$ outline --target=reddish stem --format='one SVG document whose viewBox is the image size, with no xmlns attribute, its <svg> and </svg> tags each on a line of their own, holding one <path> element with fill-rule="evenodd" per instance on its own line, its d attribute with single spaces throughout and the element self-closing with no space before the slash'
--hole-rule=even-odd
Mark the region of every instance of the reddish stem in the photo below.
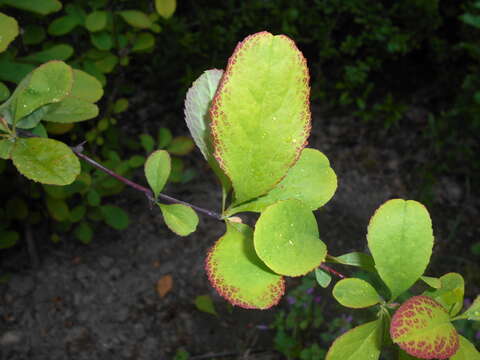
<svg viewBox="0 0 480 360">
<path fill-rule="evenodd" d="M 322 263 L 319 267 L 326 271 L 342 279 L 346 278 L 346 276 L 337 271 Z"/>
</svg>

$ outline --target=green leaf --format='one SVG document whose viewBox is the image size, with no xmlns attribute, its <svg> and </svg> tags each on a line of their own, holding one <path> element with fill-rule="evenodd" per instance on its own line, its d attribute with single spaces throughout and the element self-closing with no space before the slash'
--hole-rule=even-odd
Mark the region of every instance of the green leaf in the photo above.
<svg viewBox="0 0 480 360">
<path fill-rule="evenodd" d="M 318 228 L 315 217 L 309 207 L 297 200 L 286 200 L 275 203 L 262 212 L 256 224 L 254 238 L 255 249 L 260 259 L 270 268 L 278 274 L 290 276 L 297 276 L 304 275 L 320 265 L 324 261 L 326 254 L 326 246 L 319 238 Z"/>
<path fill-rule="evenodd" d="M 365 253 L 357 252 L 352 252 L 336 257 L 329 257 L 333 262 L 345 265 L 359 267 L 364 270 L 371 272 L 375 272 L 375 264 L 373 259 L 371 255 Z"/>
<path fill-rule="evenodd" d="M 46 138 L 48 138 L 48 136 L 46 128 L 40 123 L 39 122 L 32 130 L 31 128 L 31 133 L 39 137 Z"/>
<path fill-rule="evenodd" d="M 172 231 L 181 236 L 186 236 L 195 231 L 199 221 L 198 217 L 196 213 L 193 209 L 188 206 L 180 204 L 173 204 L 169 205 L 163 204 L 158 204 L 160 208 L 166 224 Z"/>
<path fill-rule="evenodd" d="M 158 196 L 163 189 L 169 177 L 171 169 L 171 163 L 170 156 L 168 152 L 164 150 L 157 150 L 150 155 L 147 159 L 145 163 L 144 169 L 147 181 L 154 194 L 155 198 L 158 198 Z"/>
<path fill-rule="evenodd" d="M 212 299 L 209 295 L 200 295 L 195 298 L 195 305 L 197 309 L 203 312 L 218 316 L 218 315 L 215 309 Z"/>
<path fill-rule="evenodd" d="M 17 37 L 19 33 L 19 29 L 18 24 L 15 18 L 11 17 L 0 12 L 0 34 L 2 34 L 0 37 L 0 52 L 5 51 L 11 42 Z"/>
<path fill-rule="evenodd" d="M 84 61 L 83 65 L 85 71 L 94 77 L 101 83 L 102 87 L 105 87 L 106 83 L 106 78 L 104 74 L 97 68 L 95 63 L 91 61 L 87 60 L 88 61 Z"/>
<path fill-rule="evenodd" d="M 23 39 L 23 43 L 26 45 L 35 45 L 40 43 L 44 40 L 46 35 L 43 27 L 39 25 L 29 24 L 23 28 L 23 33 L 22 35 Z"/>
<path fill-rule="evenodd" d="M 352 329 L 337 338 L 331 346 L 326 356 L 326 360 L 375 360 L 379 358 L 382 344 L 383 321 L 381 319 L 358 326 Z"/>
<path fill-rule="evenodd" d="M 105 11 L 95 11 L 87 15 L 85 22 L 85 27 L 91 32 L 96 32 L 102 30 L 106 27 L 107 23 L 107 12 Z"/>
<path fill-rule="evenodd" d="M 19 59 L 20 60 L 25 62 L 44 63 L 53 60 L 59 60 L 64 61 L 69 59 L 73 55 L 74 51 L 73 47 L 67 44 L 57 44 L 45 50 L 40 51 L 29 55 Z"/>
<path fill-rule="evenodd" d="M 152 136 L 151 136 L 147 134 L 141 134 L 140 137 L 140 142 L 143 147 L 147 153 L 149 153 L 153 151 L 155 145 L 155 141 Z"/>
<path fill-rule="evenodd" d="M 128 163 L 129 166 L 133 168 L 138 168 L 136 167 L 144 166 L 146 160 L 144 156 L 137 155 L 133 155 L 133 156 L 129 158 Z"/>
<path fill-rule="evenodd" d="M 415 283 L 424 272 L 431 256 L 433 244 L 433 236 L 431 220 L 428 211 L 422 204 L 411 200 L 394 199 L 388 201 L 379 207 L 371 219 L 368 228 L 368 244 L 376 265 L 378 273 L 392 293 L 391 301 Z"/>
<path fill-rule="evenodd" d="M 53 139 L 37 138 L 29 138 L 25 139 L 17 139 L 13 148 L 11 155 L 14 164 L 21 174 L 32 180 L 46 184 L 59 185 L 66 185 L 72 183 L 80 172 L 80 164 L 78 159 L 69 147 L 63 143 Z"/>
<path fill-rule="evenodd" d="M 52 218 L 60 222 L 68 220 L 70 217 L 70 212 L 69 208 L 67 204 L 64 200 L 52 198 L 47 196 L 46 200 L 47 208 Z"/>
<path fill-rule="evenodd" d="M 3 80 L 12 82 L 17 84 L 21 82 L 22 79 L 35 69 L 34 65 L 29 64 L 17 63 L 8 61 L 4 59 L 0 61 L 0 79 Z"/>
<path fill-rule="evenodd" d="M 152 22 L 148 16 L 143 12 L 136 10 L 124 10 L 117 13 L 125 20 L 126 24 L 127 23 L 133 27 L 138 28 L 144 29 L 149 28 L 152 26 Z"/>
<path fill-rule="evenodd" d="M 47 15 L 51 13 L 59 11 L 62 7 L 61 1 L 55 0 L 44 0 L 40 1 L 36 0 L 1 0 L 2 5 L 6 5 L 20 9 L 36 13 L 42 15 Z"/>
<path fill-rule="evenodd" d="M 105 205 L 100 208 L 106 224 L 117 230 L 125 230 L 129 225 L 130 220 L 127 213 L 122 209 L 116 206 L 110 205 Z"/>
<path fill-rule="evenodd" d="M 168 19 L 174 14 L 176 7 L 176 0 L 155 0 L 155 8 L 159 15 L 166 19 Z"/>
<path fill-rule="evenodd" d="M 47 113 L 49 108 L 49 105 L 45 105 L 35 110 L 31 113 L 17 121 L 16 126 L 17 128 L 26 129 L 30 129 L 34 128 L 39 125 L 40 122 L 44 117 Z"/>
<path fill-rule="evenodd" d="M 100 196 L 96 190 L 92 188 L 91 188 L 87 194 L 87 201 L 89 205 L 95 207 L 100 205 L 101 200 Z"/>
<path fill-rule="evenodd" d="M 228 210 L 227 214 L 233 215 L 235 213 L 246 211 L 251 211 L 260 212 L 270 205 L 280 200 L 295 199 L 299 200 L 306 204 L 312 211 L 318 209 L 331 199 L 337 187 L 337 179 L 335 174 L 330 166 L 329 161 L 326 156 L 316 149 L 305 148 L 296 164 L 289 170 L 285 178 L 268 193 L 254 200 Z"/>
<path fill-rule="evenodd" d="M 473 303 L 472 304 L 464 313 L 454 319 L 465 319 L 469 320 L 480 321 L 480 296 L 477 296 Z"/>
<path fill-rule="evenodd" d="M 127 110 L 129 103 L 127 99 L 125 98 L 119 98 L 121 99 L 117 99 L 114 105 L 114 107 L 113 109 L 114 113 L 121 113 Z"/>
<path fill-rule="evenodd" d="M 92 43 L 97 49 L 101 50 L 110 51 L 113 46 L 113 41 L 111 35 L 106 31 L 101 31 L 99 32 L 91 33 L 90 38 Z"/>
<path fill-rule="evenodd" d="M 332 293 L 335 298 L 341 305 L 352 308 L 363 308 L 372 306 L 382 301 L 381 298 L 373 286 L 364 280 L 356 278 L 347 278 L 339 281 L 333 289 Z"/>
<path fill-rule="evenodd" d="M 9 139 L 2 139 L 4 140 L 0 140 L 0 158 L 5 160 L 10 159 L 11 155 L 11 152 L 13 148 L 14 143 Z"/>
<path fill-rule="evenodd" d="M 82 205 L 77 205 L 71 210 L 69 216 L 69 220 L 72 222 L 78 222 L 84 218 L 86 213 L 86 207 Z"/>
<path fill-rule="evenodd" d="M 191 138 L 184 136 L 178 136 L 174 138 L 170 144 L 167 149 L 171 154 L 180 156 L 185 155 L 192 151 L 194 147 L 194 144 Z"/>
<path fill-rule="evenodd" d="M 480 15 L 477 15 L 469 13 L 466 13 L 460 16 L 460 20 L 467 24 L 477 28 L 480 29 Z"/>
<path fill-rule="evenodd" d="M 53 122 L 62 123 L 70 123 L 82 121 L 94 118 L 98 115 L 99 111 L 98 107 L 88 101 L 72 96 L 68 96 L 60 102 L 49 105 L 48 111 L 42 120 Z"/>
<path fill-rule="evenodd" d="M 208 111 L 212 100 L 214 96 L 221 78 L 223 74 L 223 70 L 213 69 L 204 72 L 191 86 L 186 95 L 184 112 L 186 124 L 195 143 L 207 161 L 213 160 L 213 148 L 210 125 L 210 117 Z"/>
<path fill-rule="evenodd" d="M 55 36 L 61 36 L 70 33 L 76 26 L 80 25 L 79 18 L 71 15 L 67 15 L 57 18 L 50 23 L 48 27 L 48 34 Z"/>
<path fill-rule="evenodd" d="M 309 77 L 305 59 L 292 40 L 283 35 L 274 36 L 266 31 L 249 36 L 238 44 L 229 62 L 219 88 L 213 100 L 210 110 L 212 134 L 214 138 L 215 156 L 220 165 L 232 182 L 235 193 L 235 205 L 267 193 L 285 176 L 289 168 L 294 165 L 306 143 L 310 130 L 309 89 Z"/>
<path fill-rule="evenodd" d="M 18 233 L 14 231 L 10 231 L 0 230 L 0 249 L 5 249 L 13 247 L 18 241 L 19 239 L 19 235 Z"/>
<path fill-rule="evenodd" d="M 219 294 L 234 305 L 249 309 L 267 309 L 277 304 L 285 291 L 284 278 L 272 272 L 257 256 L 253 245 L 253 231 L 249 226 L 242 224 L 234 224 L 227 222 L 227 232 L 215 244 L 209 251 L 205 265 L 209 281 Z"/>
<path fill-rule="evenodd" d="M 89 224 L 86 222 L 81 222 L 74 230 L 74 234 L 77 239 L 82 242 L 82 243 L 87 244 L 91 243 L 93 235 L 93 231 Z"/>
<path fill-rule="evenodd" d="M 426 284 L 435 289 L 439 289 L 441 287 L 441 283 L 440 279 L 434 277 L 426 276 L 421 276 L 421 280 L 425 282 Z"/>
<path fill-rule="evenodd" d="M 418 357 L 427 359 L 436 358 L 445 359 L 454 355 L 459 346 L 459 338 L 457 333 L 450 321 L 448 312 L 437 302 L 429 297 L 425 296 L 414 296 L 401 305 L 397 310 L 392 318 L 390 330 L 390 334 L 393 341 L 409 354 Z"/>
<path fill-rule="evenodd" d="M 50 61 L 36 68 L 32 73 L 27 76 L 17 88 L 9 101 L 9 108 L 12 110 L 14 121 L 18 120 L 44 105 L 58 102 L 65 98 L 71 91 L 73 83 L 73 71 L 68 65 L 60 61 Z"/>
<path fill-rule="evenodd" d="M 447 309 L 449 313 L 452 317 L 458 314 L 461 310 L 463 306 L 464 288 L 465 285 L 463 277 L 457 273 L 448 273 L 440 277 L 440 288 L 435 290 L 428 290 L 423 294 L 432 298 L 441 304 L 445 308 Z"/>
<path fill-rule="evenodd" d="M 332 279 L 331 275 L 327 272 L 320 268 L 316 268 L 318 269 L 315 269 L 315 274 L 316 280 L 319 285 L 324 288 L 327 288 L 329 285 Z"/>
<path fill-rule="evenodd" d="M 162 149 L 168 146 L 170 143 L 173 137 L 170 130 L 167 128 L 159 128 L 157 137 L 158 147 L 160 149 Z"/>
<path fill-rule="evenodd" d="M 145 51 L 154 47 L 155 45 L 155 38 L 151 33 L 147 32 L 142 32 L 137 35 L 135 39 L 132 47 L 132 51 L 135 52 L 140 52 Z"/>
<path fill-rule="evenodd" d="M 109 73 L 113 71 L 118 63 L 118 57 L 109 52 L 107 52 L 104 57 L 103 57 L 95 62 L 96 67 L 101 71 L 104 73 Z"/>
<path fill-rule="evenodd" d="M 480 354 L 476 349 L 474 345 L 467 339 L 460 335 L 459 336 L 459 346 L 458 351 L 449 359 L 452 360 L 480 360 Z"/>
<path fill-rule="evenodd" d="M 211 122 L 209 111 L 210 106 L 219 84 L 221 78 L 223 74 L 223 70 L 213 69 L 205 71 L 193 84 L 186 94 L 185 105 L 185 121 L 192 137 L 195 143 L 210 166 L 220 180 L 224 191 L 228 191 L 230 187 L 229 181 L 213 155 L 214 150 L 210 124 Z"/>
<path fill-rule="evenodd" d="M 97 102 L 103 95 L 103 89 L 101 84 L 96 78 L 85 72 L 74 68 L 73 73 L 74 80 L 73 85 L 70 95 L 84 100 L 93 103 Z"/>
</svg>

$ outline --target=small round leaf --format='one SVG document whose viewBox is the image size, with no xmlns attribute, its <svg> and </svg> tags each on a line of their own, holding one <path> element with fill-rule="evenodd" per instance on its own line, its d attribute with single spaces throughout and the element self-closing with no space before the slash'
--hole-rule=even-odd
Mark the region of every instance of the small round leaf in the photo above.
<svg viewBox="0 0 480 360">
<path fill-rule="evenodd" d="M 352 308 L 365 308 L 377 304 L 382 300 L 373 286 L 364 280 L 356 278 L 347 278 L 339 281 L 335 286 L 332 293 L 335 298 L 341 305 Z"/>
<path fill-rule="evenodd" d="M 158 204 L 160 208 L 166 224 L 172 231 L 181 236 L 186 236 L 195 231 L 199 221 L 198 217 L 196 213 L 193 209 L 188 206 L 180 204 L 173 204 L 169 205 L 163 204 Z"/>
<path fill-rule="evenodd" d="M 320 265 L 326 255 L 326 245 L 319 239 L 318 228 L 315 217 L 308 206 L 297 200 L 285 200 L 276 203 L 268 207 L 260 216 L 255 228 L 254 237 L 255 250 L 262 261 L 276 273 L 289 276 L 297 276 L 304 275 Z"/>
</svg>

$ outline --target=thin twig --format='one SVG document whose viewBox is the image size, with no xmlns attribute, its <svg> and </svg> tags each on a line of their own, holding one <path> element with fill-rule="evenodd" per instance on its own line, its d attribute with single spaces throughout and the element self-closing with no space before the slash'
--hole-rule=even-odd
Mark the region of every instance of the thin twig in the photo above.
<svg viewBox="0 0 480 360">
<path fill-rule="evenodd" d="M 337 271 L 322 263 L 319 267 L 326 271 L 333 274 L 342 279 L 346 278 L 346 276 Z"/>
<path fill-rule="evenodd" d="M 72 147 L 72 151 L 80 158 L 94 167 L 106 173 L 121 182 L 133 188 L 138 191 L 143 192 L 150 201 L 154 202 L 158 199 L 155 199 L 153 192 L 149 189 L 130 180 L 116 173 L 97 162 L 83 153 L 83 143 L 82 143 L 74 147 Z M 223 220 L 222 215 L 210 210 L 202 208 L 180 200 L 174 198 L 165 194 L 159 194 L 158 198 L 173 203 L 185 205 L 199 212 L 215 218 L 218 220 Z"/>
</svg>

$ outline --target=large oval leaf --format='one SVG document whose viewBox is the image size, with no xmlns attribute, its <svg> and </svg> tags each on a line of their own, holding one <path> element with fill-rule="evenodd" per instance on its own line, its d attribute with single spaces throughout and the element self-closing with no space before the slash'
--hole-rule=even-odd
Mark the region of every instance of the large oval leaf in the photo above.
<svg viewBox="0 0 480 360">
<path fill-rule="evenodd" d="M 393 341 L 409 354 L 424 359 L 446 359 L 452 356 L 457 350 L 459 346 L 459 337 L 454 327 L 450 321 L 449 314 L 439 303 L 427 296 L 414 296 L 401 305 L 395 313 L 391 321 L 390 334 Z"/>
<path fill-rule="evenodd" d="M 318 227 L 315 218 L 309 207 L 297 200 L 284 200 L 276 203 L 267 208 L 261 215 L 255 227 L 254 239 L 255 249 L 261 260 L 271 269 L 279 274 L 290 276 L 297 276 L 304 275 L 320 265 L 326 255 L 326 246 L 319 238 Z"/>
<path fill-rule="evenodd" d="M 305 144 L 310 131 L 309 88 L 309 76 L 305 59 L 292 40 L 283 35 L 274 36 L 267 32 L 261 32 L 248 37 L 238 44 L 228 64 L 210 109 L 215 150 L 215 156 L 223 169 L 232 182 L 235 193 L 235 203 L 237 204 L 264 194 L 273 188 L 286 174 L 288 170 L 297 160 Z"/>
<path fill-rule="evenodd" d="M 80 164 L 78 159 L 69 147 L 63 143 L 56 140 L 43 138 L 30 138 L 24 139 L 18 138 L 11 153 L 11 157 L 19 172 L 28 178 L 45 184 L 58 185 L 66 185 L 73 182 L 80 172 Z"/>
<path fill-rule="evenodd" d="M 0 52 L 3 52 L 15 38 L 19 32 L 18 24 L 16 20 L 12 17 L 6 15 L 0 12 L 0 33 L 2 34 L 0 37 Z"/>
<path fill-rule="evenodd" d="M 381 350 L 383 327 L 383 321 L 380 319 L 375 321 L 364 324 L 354 328 L 345 333 L 335 340 L 331 346 L 326 356 L 326 360 L 374 360 L 378 359 Z"/>
<path fill-rule="evenodd" d="M 209 252 L 206 261 L 205 266 L 210 283 L 224 298 L 234 305 L 249 309 L 267 309 L 277 304 L 282 296 L 285 289 L 283 277 L 272 272 L 257 256 L 253 244 L 253 231 L 249 226 L 242 224 L 227 223 L 227 233 L 218 240 Z"/>
<path fill-rule="evenodd" d="M 295 199 L 299 200 L 306 204 L 312 211 L 318 209 L 331 199 L 337 187 L 337 178 L 335 173 L 331 167 L 328 159 L 324 154 L 315 149 L 305 148 L 302 152 L 300 157 L 294 166 L 289 169 L 287 174 L 284 179 L 269 192 L 265 195 L 254 200 L 233 208 L 227 211 L 228 216 L 239 212 L 246 211 L 260 212 L 270 205 L 280 200 Z"/>
<path fill-rule="evenodd" d="M 335 286 L 332 292 L 333 295 L 338 302 L 344 306 L 354 308 L 362 308 L 371 306 L 383 301 L 374 287 L 364 280 L 356 278 L 348 278 L 339 281 Z"/>
<path fill-rule="evenodd" d="M 155 7 L 159 15 L 166 19 L 170 18 L 173 14 L 175 12 L 176 6 L 176 0 L 155 0 Z"/>
<path fill-rule="evenodd" d="M 392 300 L 416 282 L 424 272 L 431 256 L 433 244 L 433 236 L 431 220 L 428 211 L 422 204 L 412 200 L 394 199 L 386 202 L 377 210 L 371 219 L 368 228 L 368 244 L 375 262 L 376 269 L 382 279 L 391 291 Z"/>
</svg>

